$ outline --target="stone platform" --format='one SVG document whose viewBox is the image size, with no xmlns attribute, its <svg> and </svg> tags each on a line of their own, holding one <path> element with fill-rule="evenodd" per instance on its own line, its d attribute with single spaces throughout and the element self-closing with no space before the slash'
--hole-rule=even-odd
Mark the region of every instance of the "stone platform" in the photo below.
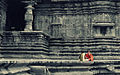
<svg viewBox="0 0 120 75">
<path fill-rule="evenodd" d="M 93 62 L 82 62 L 78 60 L 58 60 L 42 59 L 43 60 L 39 59 L 6 59 L 2 58 L 4 59 L 0 59 L 0 62 L 2 67 L 0 68 L 1 70 L 0 74 L 2 75 L 7 74 L 17 75 L 19 73 L 27 73 L 31 75 L 40 75 L 40 74 L 44 75 L 48 74 L 46 75 L 55 75 L 66 74 L 75 75 L 80 74 L 80 75 L 84 74 L 86 75 L 90 73 L 90 75 L 105 74 L 110 74 L 110 73 L 114 75 L 118 74 L 119 75 L 120 73 L 120 66 L 119 66 L 120 64 L 120 60 L 96 60 Z"/>
<path fill-rule="evenodd" d="M 76 75 L 81 74 L 79 75 L 85 74 L 96 75 L 111 74 L 113 75 L 120 74 L 120 52 L 119 48 L 120 44 L 120 40 L 115 38 L 105 39 L 104 38 L 100 39 L 94 39 L 96 38 L 88 39 L 73 39 L 75 40 L 69 39 L 71 40 L 60 39 L 56 40 L 50 39 L 48 35 L 43 33 L 44 32 L 39 32 L 35 31 L 37 32 L 2 32 L 1 34 L 0 55 L 0 67 L 1 65 L 0 71 L 1 69 L 0 74 L 3 75 L 7 74 L 12 75 L 58 75 L 62 74 L 71 75 Z M 94 62 L 82 62 L 79 60 L 79 56 L 83 50 L 86 54 L 89 48 L 94 57 Z"/>
</svg>

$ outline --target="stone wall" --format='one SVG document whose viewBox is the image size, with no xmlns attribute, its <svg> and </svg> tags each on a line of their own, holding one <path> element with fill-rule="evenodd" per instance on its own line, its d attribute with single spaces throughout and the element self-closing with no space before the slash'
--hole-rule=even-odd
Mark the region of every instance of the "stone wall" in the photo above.
<svg viewBox="0 0 120 75">
<path fill-rule="evenodd" d="M 65 4 L 56 4 L 58 5 L 54 4 L 41 4 L 37 6 L 36 7 L 35 14 L 35 18 L 34 22 L 36 30 L 42 30 L 50 34 L 53 33 L 57 30 L 58 29 L 56 28 L 55 28 L 56 30 L 53 31 L 53 32 L 51 32 L 52 28 L 51 29 L 51 25 L 56 24 L 61 24 L 60 30 L 59 34 L 61 34 L 60 37 L 73 38 L 73 37 L 76 38 L 81 37 L 87 37 L 91 35 L 88 35 L 90 31 L 84 31 L 89 28 L 90 28 L 90 16 L 87 14 L 84 15 L 80 14 L 74 14 L 74 10 L 75 12 L 78 7 L 77 8 L 73 5 L 75 4 L 69 3 L 71 4 L 67 3 Z M 83 34 L 87 34 L 84 36 L 83 35 Z M 62 7 L 63 6 L 65 7 Z"/>
<path fill-rule="evenodd" d="M 5 0 L 1 0 L 0 3 L 0 31 L 1 31 L 5 30 L 6 20 L 6 14 L 7 6 Z"/>
<path fill-rule="evenodd" d="M 93 37 L 94 35 L 94 30 L 93 25 L 96 23 L 103 23 L 103 27 L 106 23 L 106 26 L 111 26 L 109 25 L 114 24 L 115 26 L 111 28 L 113 28 L 113 35 L 118 36 L 118 34 L 119 34 L 117 30 L 118 30 L 119 22 L 117 18 L 119 17 L 119 5 L 118 3 L 120 2 L 103 1 L 99 1 L 93 0 L 95 1 L 89 1 L 85 2 L 83 1 L 67 2 L 67 1 L 62 3 L 58 1 L 54 2 L 55 1 L 48 3 L 42 3 L 44 4 L 38 2 L 38 4 L 35 8 L 35 18 L 34 23 L 36 30 L 44 30 L 42 31 L 46 32 L 55 38 L 58 38 L 56 34 L 56 32 L 54 35 L 54 31 L 55 33 L 58 29 L 58 33 L 57 34 L 60 34 L 59 37 L 64 38 L 82 38 L 87 37 L 85 38 Z M 59 31 L 58 28 L 51 28 L 51 25 L 54 25 L 52 24 L 56 25 L 61 24 Z M 115 33 L 114 31 L 115 29 L 116 31 Z"/>
<path fill-rule="evenodd" d="M 120 35 L 120 18 L 119 20 L 120 16 L 120 13 L 118 13 L 117 15 L 116 13 L 115 19 L 116 19 L 115 23 L 117 27 L 116 28 L 116 37 L 118 37 L 119 39 Z"/>
</svg>

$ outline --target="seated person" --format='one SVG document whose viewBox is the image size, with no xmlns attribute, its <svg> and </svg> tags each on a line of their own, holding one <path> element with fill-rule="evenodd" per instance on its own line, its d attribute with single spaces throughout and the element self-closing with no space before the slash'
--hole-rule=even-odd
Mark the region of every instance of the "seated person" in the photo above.
<svg viewBox="0 0 120 75">
<path fill-rule="evenodd" d="M 79 57 L 80 61 L 85 61 L 85 53 L 83 51 Z"/>
<path fill-rule="evenodd" d="M 87 59 L 89 61 L 93 61 L 93 56 L 90 52 L 89 50 L 87 54 L 85 54 L 85 59 Z"/>
</svg>

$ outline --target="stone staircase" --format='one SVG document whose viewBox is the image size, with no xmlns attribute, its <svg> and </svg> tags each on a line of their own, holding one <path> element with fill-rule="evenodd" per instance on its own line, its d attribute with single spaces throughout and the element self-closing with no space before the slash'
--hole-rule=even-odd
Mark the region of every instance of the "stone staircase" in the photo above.
<svg viewBox="0 0 120 75">
<path fill-rule="evenodd" d="M 29 73 L 30 69 L 27 65 L 22 63 L 20 64 L 16 64 L 11 61 L 12 62 L 4 61 L 7 63 L 1 63 L 0 71 L 0 75 L 32 75 Z"/>
<path fill-rule="evenodd" d="M 51 54 L 51 59 L 55 59 L 55 57 L 56 55 L 56 58 L 61 59 L 59 58 L 64 59 L 68 59 L 66 58 L 71 59 L 71 58 L 74 59 L 78 59 L 78 57 L 81 53 L 81 51 L 84 51 L 86 54 L 89 49 L 94 56 L 94 59 L 97 60 L 108 60 L 106 59 L 113 60 L 111 59 L 115 60 L 119 60 L 120 59 L 119 55 L 120 57 L 120 49 L 119 51 L 120 47 L 119 48 L 120 44 L 120 40 L 116 39 L 100 39 L 102 40 L 98 39 L 89 39 L 87 40 L 75 40 L 71 42 L 58 40 L 51 40 L 50 43 L 50 51 L 52 51 L 48 54 Z M 52 56 L 53 54 L 53 58 Z M 115 57 L 112 57 L 113 56 Z"/>
<path fill-rule="evenodd" d="M 119 63 L 120 57 L 120 49 L 119 51 L 120 40 L 118 39 L 103 39 L 102 37 L 102 39 L 80 40 L 82 41 L 78 40 L 73 40 L 72 42 L 68 41 L 60 40 L 53 40 L 53 38 L 50 42 L 50 48 L 51 46 L 50 51 L 52 51 L 48 54 L 50 54 L 48 58 L 49 59 L 54 60 L 58 59 L 56 60 L 79 60 L 79 56 L 81 53 L 81 51 L 85 51 L 83 52 L 87 53 L 87 50 L 90 50 L 94 57 L 94 62 L 91 66 L 90 64 L 90 68 L 88 69 L 88 73 L 92 72 L 92 74 L 99 75 L 105 75 L 103 74 L 107 75 L 109 74 L 114 75 L 118 74 L 119 75 L 120 73 L 120 66 L 119 68 L 120 62 Z M 69 74 L 72 72 L 68 73 L 67 72 L 67 71 L 60 73 L 62 74 L 66 73 L 64 74 Z M 63 70 L 68 67 L 69 66 L 63 66 Z M 111 68 L 114 68 L 112 71 Z M 75 67 L 71 67 L 72 69 Z M 59 70 L 57 70 L 58 72 L 59 73 Z M 56 75 L 58 74 L 56 73 L 55 73 Z M 84 69 L 85 65 L 83 68 Z M 75 74 L 76 75 L 77 75 L 77 73 Z M 58 69 L 57 67 L 56 69 Z M 87 74 L 87 71 L 86 72 Z M 74 72 L 73 74 L 74 75 Z"/>
<path fill-rule="evenodd" d="M 111 38 L 105 39 L 104 38 L 98 39 L 83 39 L 64 39 L 66 40 L 60 39 L 51 39 L 47 41 L 46 42 L 47 38 L 41 32 L 41 34 L 36 32 L 34 33 L 29 33 L 30 36 L 29 37 L 27 32 L 16 32 L 18 33 L 13 33 L 8 36 L 4 36 L 2 42 L 0 49 L 0 59 L 1 57 L 0 63 L 7 65 L 7 66 L 3 66 L 3 68 L 0 68 L 3 72 L 0 74 L 2 75 L 4 71 L 5 73 L 11 75 L 9 74 L 16 75 L 30 75 L 28 74 L 37 75 L 41 75 L 39 74 L 46 75 L 65 75 L 63 74 L 70 75 L 84 75 L 82 74 L 89 75 L 87 74 L 94 75 L 109 75 L 109 74 L 113 75 L 120 74 L 120 50 L 120 39 Z M 86 54 L 88 50 L 90 50 L 94 57 L 94 62 L 82 62 L 79 60 L 79 56 L 83 50 Z M 13 64 L 18 64 L 18 63 L 23 64 L 21 63 L 27 64 L 24 66 L 14 66 Z M 9 42 L 6 40 L 4 39 L 8 38 L 9 36 Z M 44 67 L 45 70 L 41 70 L 41 67 Z M 8 66 L 11 64 L 12 62 L 12 68 Z M 21 42 L 22 40 L 23 37 L 25 42 Z M 14 71 L 14 69 L 18 69 L 18 71 Z M 24 67 L 24 69 L 21 69 L 21 67 Z M 32 38 L 31 42 L 30 39 L 30 38 Z M 34 36 L 35 38 L 32 37 Z M 14 37 L 14 41 L 13 39 Z"/>
<path fill-rule="evenodd" d="M 6 32 L 1 32 L 0 34 L 2 35 L 0 47 L 0 54 L 1 54 L 0 58 L 12 58 L 17 59 L 15 58 L 20 59 L 26 59 L 30 58 L 30 59 L 34 58 L 32 59 L 37 58 L 41 58 L 41 59 L 45 58 L 45 55 L 46 57 L 49 51 L 48 45 L 49 36 L 48 36 L 42 32 L 40 31 L 30 31 L 32 32 L 19 31 L 15 32 L 17 31 L 4 31 Z"/>
<path fill-rule="evenodd" d="M 62 63 L 61 64 L 61 65 L 56 66 L 52 66 L 48 67 L 48 68 L 52 75 L 61 75 L 59 74 L 63 75 L 65 74 L 69 75 L 67 74 L 72 75 L 79 75 L 77 74 L 82 75 L 84 75 L 82 74 L 89 75 L 87 74 L 93 75 L 93 72 L 88 71 L 90 70 L 90 65 L 91 63 L 88 64 L 84 63 L 84 64 L 79 61 L 73 62 L 69 62 L 71 61 L 68 62 L 64 63 L 66 62 Z M 85 66 L 85 64 L 86 64 L 86 65 Z"/>
<path fill-rule="evenodd" d="M 74 75 L 79 75 L 77 74 L 81 75 L 85 74 L 86 75 L 88 74 L 93 75 L 105 75 L 103 74 L 108 75 L 110 74 L 115 75 L 119 75 L 120 73 L 120 60 L 94 60 L 94 62 L 82 62 L 78 60 L 58 60 L 42 59 L 44 60 L 38 59 L 31 59 L 33 60 L 27 59 L 1 59 L 0 62 L 3 67 L 3 68 L 4 69 L 0 68 L 1 69 L 0 73 L 4 75 L 3 73 L 9 74 L 16 75 L 20 73 L 27 73 L 33 75 L 61 75 L 59 74 L 63 75 L 65 74 L 69 75 L 67 74 Z M 4 63 L 4 67 L 3 65 Z"/>
<path fill-rule="evenodd" d="M 119 55 L 120 57 L 120 51 L 118 50 L 114 51 L 110 50 L 111 51 L 107 50 L 98 50 L 98 48 L 96 52 L 95 50 L 90 52 L 93 54 L 94 58 L 94 60 L 119 60 L 120 59 Z M 81 51 L 59 51 L 59 53 L 51 52 L 51 56 L 48 58 L 53 59 L 58 59 L 67 60 L 65 59 L 69 60 L 67 59 L 72 60 L 70 59 L 74 60 L 77 60 L 78 59 L 80 54 L 81 54 Z M 87 53 L 87 50 L 84 50 L 85 53 Z M 52 55 L 53 54 L 55 55 Z"/>
</svg>

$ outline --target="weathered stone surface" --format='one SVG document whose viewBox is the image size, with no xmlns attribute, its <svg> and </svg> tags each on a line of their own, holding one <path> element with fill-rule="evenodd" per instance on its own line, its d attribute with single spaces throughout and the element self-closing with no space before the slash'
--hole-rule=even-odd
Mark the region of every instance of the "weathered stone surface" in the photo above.
<svg viewBox="0 0 120 75">
<path fill-rule="evenodd" d="M 48 52 L 48 48 L 49 42 L 48 44 L 49 40 L 49 36 L 45 34 L 42 32 L 17 32 L 13 31 L 15 32 L 3 32 L 1 33 L 2 37 L 0 46 L 1 46 L 0 50 L 1 49 L 0 53 L 5 57 L 10 58 L 43 58 L 43 56 L 47 55 L 49 51 Z"/>
<path fill-rule="evenodd" d="M 6 21 L 6 17 L 7 5 L 5 0 L 1 0 L 0 3 L 0 31 L 4 31 L 5 29 Z"/>
<path fill-rule="evenodd" d="M 50 75 L 89 75 L 87 74 L 92 75 L 94 74 L 91 72 L 59 72 L 57 73 L 53 73 Z"/>
<path fill-rule="evenodd" d="M 120 35 L 119 31 L 120 29 L 119 20 L 120 14 L 119 16 L 120 10 L 119 12 L 120 6 L 120 1 L 110 0 L 112 1 L 106 0 L 95 0 L 91 1 L 77 0 L 63 0 L 65 1 L 57 0 L 50 0 L 52 1 L 44 0 L 34 0 L 39 3 L 37 4 L 39 5 L 35 5 L 35 9 L 33 14 L 32 10 L 28 10 L 28 12 L 26 15 L 26 21 L 31 21 L 26 24 L 30 24 L 30 26 L 26 26 L 27 30 L 31 30 L 29 32 L 25 31 L 4 31 L 0 33 L 0 40 L 1 38 L 0 45 L 0 58 L 1 58 L 0 62 L 2 67 L 0 73 L 1 74 L 29 75 L 31 74 L 34 75 L 40 75 L 40 73 L 43 75 L 49 74 L 58 75 L 64 74 L 68 75 L 68 74 L 72 75 L 95 74 L 117 74 L 119 75 L 120 55 L 120 40 L 119 35 Z M 2 0 L 0 2 L 0 29 L 3 30 L 8 27 L 5 25 L 6 15 L 6 10 L 4 8 L 4 1 Z M 81 53 L 81 51 L 87 52 L 87 50 L 90 50 L 94 57 L 94 62 L 83 62 L 79 61 L 79 58 L 78 58 Z M 34 18 L 34 22 L 33 27 L 35 31 L 31 32 L 32 28 L 32 22 Z M 14 66 L 18 64 L 20 65 L 16 66 Z M 25 65 L 23 66 L 21 68 L 21 65 Z M 10 25 L 11 27 L 12 29 L 12 25 Z M 80 72 L 83 71 L 84 69 L 84 72 Z M 9 1 L 8 4 L 9 6 Z"/>
</svg>

